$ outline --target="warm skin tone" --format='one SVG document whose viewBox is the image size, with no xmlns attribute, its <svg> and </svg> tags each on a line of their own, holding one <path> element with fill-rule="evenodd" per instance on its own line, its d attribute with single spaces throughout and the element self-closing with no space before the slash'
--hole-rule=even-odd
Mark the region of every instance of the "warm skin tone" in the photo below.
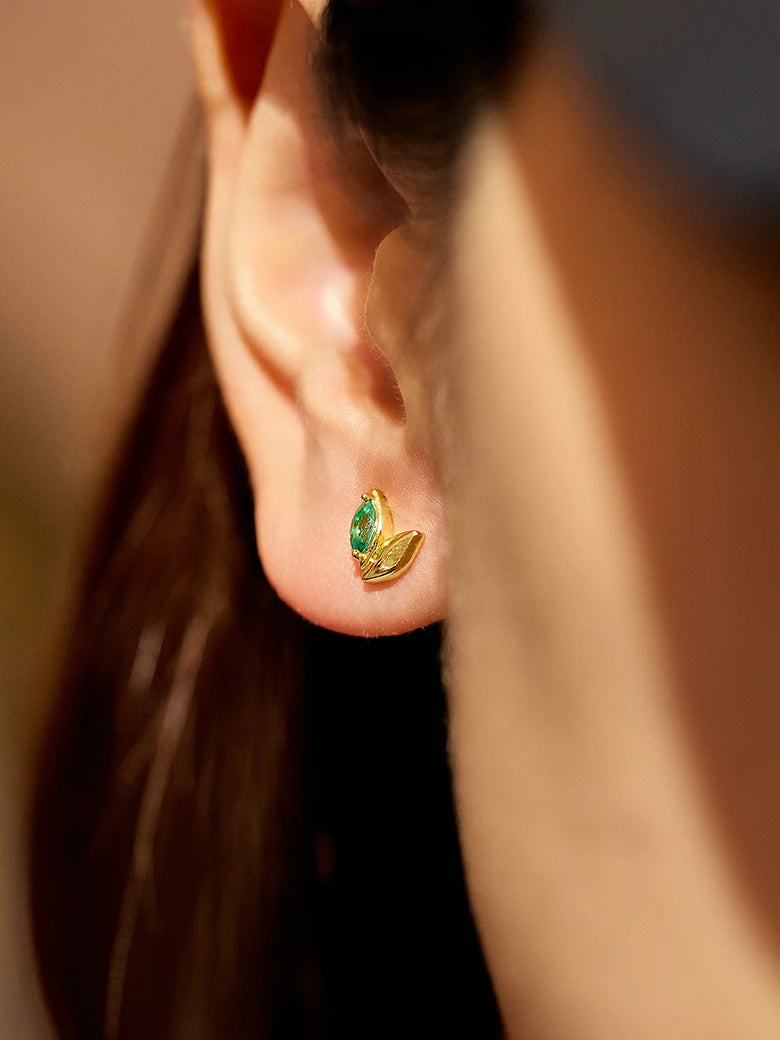
<svg viewBox="0 0 780 1040">
<path fill-rule="evenodd" d="M 673 192 L 556 38 L 540 35 L 510 101 L 475 131 L 455 226 L 457 244 L 450 304 L 458 312 L 457 334 L 411 343 L 399 333 L 432 258 L 413 226 L 390 231 L 389 210 L 356 203 L 318 126 L 305 64 L 306 32 L 320 10 L 285 6 L 261 88 L 248 71 L 263 64 L 279 9 L 270 3 L 248 28 L 240 6 L 226 2 L 192 12 L 196 56 L 210 123 L 211 185 L 205 259 L 205 304 L 213 354 L 258 496 L 258 542 L 265 567 L 283 598 L 315 622 L 344 631 L 384 635 L 449 615 L 452 757 L 471 897 L 510 1036 L 546 1040 L 641 1040 L 660 1037 L 755 1038 L 780 1036 L 780 996 L 774 948 L 780 935 L 773 795 L 780 787 L 775 701 L 780 682 L 780 544 L 775 525 L 780 463 L 779 266 L 769 248 L 742 242 Z M 399 583 L 366 593 L 349 555 L 345 532 L 360 491 L 383 486 L 396 512 L 397 527 L 418 526 L 429 535 L 423 553 Z M 445 568 L 442 516 L 447 515 L 450 568 Z"/>
<path fill-rule="evenodd" d="M 457 411 L 454 458 L 469 456 L 468 472 L 454 463 L 450 536 L 457 550 L 451 615 L 453 744 L 461 823 L 474 903 L 502 1004 L 518 1035 L 551 1038 L 774 1037 L 780 1028 L 780 996 L 773 945 L 779 936 L 775 796 L 780 780 L 775 703 L 780 681 L 780 545 L 776 524 L 780 464 L 777 266 L 685 211 L 635 144 L 610 123 L 567 51 L 544 38 L 527 62 L 521 91 L 475 139 L 468 188 L 459 215 L 458 293 L 465 322 L 450 364 Z M 492 519 L 489 539 L 472 537 L 488 511 Z"/>
<path fill-rule="evenodd" d="M 395 196 L 385 185 L 380 192 L 366 185 L 364 171 L 374 165 L 365 146 L 345 159 L 336 148 L 319 110 L 309 66 L 312 20 L 319 13 L 296 4 L 278 7 L 278 28 L 268 57 L 261 89 L 249 98 L 238 95 L 232 69 L 251 67 L 252 44 L 262 54 L 268 50 L 268 23 L 235 28 L 241 51 L 222 48 L 233 36 L 224 32 L 225 17 L 240 19 L 239 5 L 193 8 L 196 56 L 209 114 L 211 175 L 204 252 L 205 309 L 215 361 L 232 418 L 246 453 L 256 495 L 258 543 L 266 572 L 282 598 L 311 621 L 342 632 L 372 635 L 400 632 L 441 619 L 444 614 L 442 517 L 425 409 L 414 370 L 378 350 L 364 317 L 377 251 L 391 230 Z M 374 486 L 386 492 L 398 532 L 415 527 L 427 533 L 427 543 L 402 583 L 389 590 L 361 582 L 347 542 L 350 520 L 364 493 Z"/>
</svg>

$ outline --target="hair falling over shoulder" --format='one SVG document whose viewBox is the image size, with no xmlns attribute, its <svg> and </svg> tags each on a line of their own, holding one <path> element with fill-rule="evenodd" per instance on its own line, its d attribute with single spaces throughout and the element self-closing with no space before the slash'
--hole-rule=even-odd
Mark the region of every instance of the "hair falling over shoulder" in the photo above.
<svg viewBox="0 0 780 1040">
<path fill-rule="evenodd" d="M 98 520 L 62 681 L 60 698 L 42 762 L 35 810 L 32 860 L 35 932 L 43 978 L 61 1034 L 73 1037 L 211 1035 L 230 1020 L 230 1010 L 253 999 L 259 978 L 273 992 L 273 968 L 257 959 L 274 930 L 280 906 L 283 864 L 298 827 L 294 789 L 300 715 L 296 704 L 303 624 L 276 599 L 264 579 L 254 551 L 251 497 L 209 364 L 200 323 L 197 280 L 193 280 L 166 348 L 150 380 Z M 255 1032 L 266 1023 L 248 1015 Z M 249 981 L 245 966 L 252 961 L 257 969 Z"/>
<path fill-rule="evenodd" d="M 389 640 L 357 640 L 314 629 L 287 608 L 269 586 L 256 555 L 252 494 L 204 346 L 197 277 L 193 277 L 115 466 L 94 531 L 52 721 L 42 750 L 34 810 L 31 855 L 34 931 L 41 975 L 59 1037 L 81 1040 L 354 1037 L 373 1036 L 498 1037 L 498 1014 L 468 909 L 452 809 L 436 628 Z M 376 674 L 369 693 L 363 677 Z"/>
</svg>

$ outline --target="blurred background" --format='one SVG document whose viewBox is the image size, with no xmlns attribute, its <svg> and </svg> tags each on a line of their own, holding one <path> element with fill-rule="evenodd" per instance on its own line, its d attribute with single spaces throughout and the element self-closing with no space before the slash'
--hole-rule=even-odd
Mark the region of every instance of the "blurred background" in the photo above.
<svg viewBox="0 0 780 1040">
<path fill-rule="evenodd" d="M 183 0 L 136 0 L 126 5 L 94 0 L 31 0 L 5 5 L 0 46 L 0 140 L 0 480 L 0 1019 L 2 1036 L 22 1040 L 50 1036 L 36 987 L 27 922 L 25 846 L 28 800 L 37 736 L 50 704 L 49 685 L 78 568 L 79 551 L 90 502 L 143 375 L 159 341 L 196 248 L 202 181 L 202 149 L 190 62 Z"/>
</svg>

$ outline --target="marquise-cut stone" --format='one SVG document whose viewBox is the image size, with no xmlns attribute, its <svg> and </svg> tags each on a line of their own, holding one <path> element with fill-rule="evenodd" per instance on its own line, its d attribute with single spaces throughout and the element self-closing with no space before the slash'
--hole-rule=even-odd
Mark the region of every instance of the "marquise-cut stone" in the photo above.
<svg viewBox="0 0 780 1040">
<path fill-rule="evenodd" d="M 364 500 L 355 513 L 350 528 L 350 543 L 353 550 L 362 553 L 366 552 L 372 540 L 376 525 L 376 513 L 373 501 L 369 500 Z"/>
</svg>

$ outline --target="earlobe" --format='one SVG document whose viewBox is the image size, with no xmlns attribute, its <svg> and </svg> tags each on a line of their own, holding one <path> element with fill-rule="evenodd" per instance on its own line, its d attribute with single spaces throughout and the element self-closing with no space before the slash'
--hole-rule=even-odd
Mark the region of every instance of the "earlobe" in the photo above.
<svg viewBox="0 0 780 1040">
<path fill-rule="evenodd" d="M 256 44 L 266 56 L 250 104 L 245 93 L 251 88 L 245 45 L 230 49 L 244 7 L 223 0 L 197 12 L 193 29 L 200 76 L 209 113 L 210 183 L 204 254 L 204 310 L 211 349 L 236 431 L 246 456 L 256 496 L 258 545 L 264 569 L 284 600 L 315 623 L 346 632 L 372 634 L 398 632 L 437 620 L 443 615 L 442 557 L 443 536 L 431 447 L 419 439 L 420 424 L 408 421 L 412 379 L 388 361 L 381 338 L 369 335 L 364 317 L 378 248 L 404 212 L 363 146 L 348 155 L 336 147 L 319 108 L 310 65 L 317 33 L 301 4 L 266 5 L 263 17 L 255 16 Z M 354 565 L 349 542 L 349 524 L 361 492 L 377 485 L 386 489 L 404 527 L 425 530 L 429 537 L 412 570 L 371 596 Z M 279 15 L 271 32 L 269 11 Z"/>
</svg>

